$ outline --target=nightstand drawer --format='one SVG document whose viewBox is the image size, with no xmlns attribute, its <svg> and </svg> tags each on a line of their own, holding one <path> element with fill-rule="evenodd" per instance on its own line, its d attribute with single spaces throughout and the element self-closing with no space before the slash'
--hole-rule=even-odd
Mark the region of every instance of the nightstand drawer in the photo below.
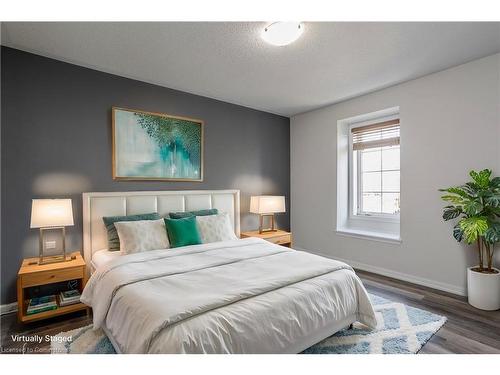
<svg viewBox="0 0 500 375">
<path fill-rule="evenodd" d="M 280 245 L 281 244 L 289 244 L 291 241 L 291 237 L 288 233 L 287 235 L 280 236 L 268 238 L 267 241 Z"/>
<path fill-rule="evenodd" d="M 84 267 L 74 267 L 76 268 L 71 268 L 48 271 L 38 272 L 22 275 L 22 287 L 24 288 L 33 286 L 42 285 L 75 279 L 80 279 L 84 278 Z"/>
</svg>

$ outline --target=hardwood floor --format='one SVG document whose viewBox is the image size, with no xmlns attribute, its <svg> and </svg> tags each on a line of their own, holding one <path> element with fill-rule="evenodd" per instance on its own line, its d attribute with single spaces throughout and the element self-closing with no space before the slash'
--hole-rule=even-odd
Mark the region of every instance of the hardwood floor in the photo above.
<svg viewBox="0 0 500 375">
<path fill-rule="evenodd" d="M 389 299 L 446 316 L 448 320 L 444 325 L 419 352 L 424 354 L 433 353 L 500 353 L 500 311 L 489 312 L 476 309 L 468 304 L 466 298 L 382 276 L 358 270 L 357 272 L 369 292 Z M 50 353 L 50 342 L 45 340 L 45 336 L 82 327 L 91 323 L 91 318 L 80 312 L 25 325 L 17 323 L 16 314 L 7 314 L 0 317 L 1 332 L 0 353 Z M 18 334 L 28 335 L 32 337 L 37 335 L 42 338 L 42 343 L 30 343 L 14 342 L 11 336 Z"/>
<path fill-rule="evenodd" d="M 437 314 L 446 316 L 448 320 L 445 324 L 424 346 L 419 353 L 436 354 L 440 353 L 475 354 L 485 354 L 500 353 L 500 310 L 494 311 L 483 311 L 470 306 L 467 302 L 467 298 L 406 282 L 362 271 L 355 270 L 369 292 L 394 301 L 404 303 L 410 306 L 423 309 Z"/>
</svg>

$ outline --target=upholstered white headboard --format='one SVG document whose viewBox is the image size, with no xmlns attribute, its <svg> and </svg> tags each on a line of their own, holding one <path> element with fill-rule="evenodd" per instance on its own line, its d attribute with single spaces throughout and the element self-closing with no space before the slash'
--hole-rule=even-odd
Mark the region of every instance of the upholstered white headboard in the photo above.
<svg viewBox="0 0 500 375">
<path fill-rule="evenodd" d="M 83 235 L 84 257 L 86 262 L 89 266 L 94 252 L 107 248 L 107 235 L 102 216 L 117 216 L 156 212 L 162 217 L 167 216 L 169 212 L 190 211 L 202 209 L 216 208 L 221 212 L 228 212 L 236 235 L 240 236 L 240 197 L 239 190 L 200 190 L 196 191 L 143 191 L 121 192 L 97 192 L 83 193 Z"/>
</svg>

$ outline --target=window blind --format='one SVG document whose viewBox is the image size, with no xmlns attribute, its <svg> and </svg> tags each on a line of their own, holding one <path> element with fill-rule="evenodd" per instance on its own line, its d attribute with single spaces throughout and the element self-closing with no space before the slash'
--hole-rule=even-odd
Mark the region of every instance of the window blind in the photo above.
<svg viewBox="0 0 500 375">
<path fill-rule="evenodd" d="M 399 119 L 392 120 L 351 128 L 353 150 L 362 150 L 372 148 L 400 145 L 400 124 Z"/>
</svg>

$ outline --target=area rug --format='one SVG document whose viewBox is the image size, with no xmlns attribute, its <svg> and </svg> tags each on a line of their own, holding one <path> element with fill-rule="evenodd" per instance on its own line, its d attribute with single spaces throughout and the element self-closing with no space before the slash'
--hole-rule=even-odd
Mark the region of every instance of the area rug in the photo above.
<svg viewBox="0 0 500 375">
<path fill-rule="evenodd" d="M 402 303 L 393 302 L 384 298 L 371 294 L 370 297 L 375 310 L 378 324 L 376 329 L 370 330 L 357 322 L 352 329 L 345 329 L 305 350 L 303 354 L 413 354 L 418 352 L 422 347 L 443 325 L 446 321 L 446 317 L 434 314 L 424 310 L 408 306 Z M 70 331 L 60 333 L 57 340 L 53 340 L 51 344 L 51 353 L 56 354 L 116 354 L 110 341 L 102 330 L 93 331 L 90 325 Z M 72 336 L 71 343 L 66 339 Z"/>
</svg>

